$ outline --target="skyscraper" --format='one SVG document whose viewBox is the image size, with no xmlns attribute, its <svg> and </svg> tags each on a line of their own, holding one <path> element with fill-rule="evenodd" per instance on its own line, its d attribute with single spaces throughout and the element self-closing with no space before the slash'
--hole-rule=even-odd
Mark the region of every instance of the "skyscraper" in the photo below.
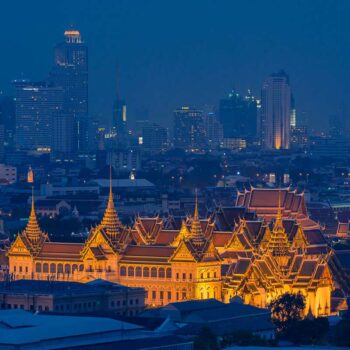
<svg viewBox="0 0 350 350">
<path fill-rule="evenodd" d="M 291 112 L 290 119 L 290 124 L 291 128 L 296 128 L 297 124 L 297 117 L 295 101 L 293 94 L 291 95 L 291 99 L 290 114 Z"/>
<path fill-rule="evenodd" d="M 257 101 L 250 91 L 244 97 L 232 90 L 225 98 L 220 101 L 219 112 L 219 119 L 223 127 L 225 138 L 240 138 L 255 137 L 257 128 Z"/>
<path fill-rule="evenodd" d="M 261 94 L 261 109 L 260 113 L 261 121 L 261 136 L 262 146 L 266 149 L 289 149 L 290 143 L 291 93 L 291 89 L 289 83 L 289 76 L 283 71 L 270 75 L 264 82 Z"/>
<path fill-rule="evenodd" d="M 206 146 L 206 139 L 204 126 L 203 119 L 203 110 L 194 109 L 189 107 L 182 107 L 174 110 L 174 144 L 175 148 L 178 148 L 193 152 L 202 151 Z"/>
<path fill-rule="evenodd" d="M 34 149 L 38 147 L 51 148 L 52 142 L 53 118 L 62 113 L 63 99 L 63 92 L 62 88 L 49 85 L 44 82 L 15 81 L 16 97 L 15 105 L 16 123 L 16 132 L 15 139 L 17 148 L 22 149 Z"/>
<path fill-rule="evenodd" d="M 113 108 L 113 125 L 117 134 L 117 145 L 119 148 L 127 146 L 127 107 L 125 101 L 121 99 L 117 95 Z"/>
<path fill-rule="evenodd" d="M 54 53 L 54 65 L 50 73 L 50 80 L 55 86 L 62 87 L 64 94 L 64 113 L 74 119 L 74 133 L 71 134 L 74 138 L 73 142 L 75 146 L 75 150 L 79 152 L 85 152 L 88 148 L 88 58 L 88 47 L 83 43 L 80 32 L 76 30 L 68 30 L 64 32 L 65 41 L 55 46 Z"/>
<path fill-rule="evenodd" d="M 52 154 L 53 158 L 57 161 L 69 161 L 73 160 L 75 155 L 74 148 L 74 121 L 71 116 L 63 113 L 60 113 L 53 116 L 52 123 L 52 128 L 53 132 L 52 139 Z"/>
<path fill-rule="evenodd" d="M 203 115 L 203 121 L 206 139 L 207 144 L 210 149 L 215 149 L 219 148 L 221 143 L 223 139 L 223 128 L 221 124 L 214 113 L 210 112 Z"/>
<path fill-rule="evenodd" d="M 10 96 L 2 96 L 0 93 L 0 123 L 2 123 L 4 127 L 4 142 L 7 147 L 14 147 L 14 137 L 16 128 L 15 111 L 15 101 L 14 97 Z"/>
<path fill-rule="evenodd" d="M 158 152 L 166 151 L 168 147 L 168 131 L 166 128 L 154 123 L 149 123 L 142 128 L 142 138 L 143 142 L 142 145 L 144 150 L 157 153 Z"/>
</svg>

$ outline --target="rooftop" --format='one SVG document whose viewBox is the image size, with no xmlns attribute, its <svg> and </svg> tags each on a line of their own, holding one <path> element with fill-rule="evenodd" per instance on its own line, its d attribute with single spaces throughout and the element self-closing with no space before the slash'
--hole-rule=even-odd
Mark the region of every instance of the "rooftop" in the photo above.
<svg viewBox="0 0 350 350">
<path fill-rule="evenodd" d="M 80 294 L 82 295 L 89 294 L 97 294 L 106 291 L 120 291 L 128 289 L 128 287 L 118 284 L 102 280 L 95 280 L 87 283 L 55 281 L 37 280 L 16 280 L 18 281 L 4 282 L 0 282 L 0 293 L 24 294 L 47 294 L 57 296 L 72 295 L 76 296 Z"/>
</svg>

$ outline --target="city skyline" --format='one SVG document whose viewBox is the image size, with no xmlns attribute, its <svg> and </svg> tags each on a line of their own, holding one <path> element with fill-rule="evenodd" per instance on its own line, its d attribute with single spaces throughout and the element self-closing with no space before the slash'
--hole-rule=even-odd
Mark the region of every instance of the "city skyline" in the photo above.
<svg viewBox="0 0 350 350">
<path fill-rule="evenodd" d="M 37 11 L 40 1 L 14 19 L 11 15 L 4 18 L 0 25 L 4 29 L 9 26 L 8 19 L 12 18 L 14 30 L 0 37 L 4 44 L 11 42 L 12 51 L 11 58 L 5 55 L 0 60 L 7 69 L 0 73 L 0 89 L 9 94 L 11 79 L 27 77 L 33 80 L 43 80 L 52 66 L 52 50 L 55 43 L 62 41 L 62 32 L 71 25 L 80 30 L 88 47 L 91 58 L 90 73 L 90 83 L 91 117 L 106 122 L 112 119 L 112 111 L 116 93 L 117 75 L 120 97 L 127 101 L 129 121 L 148 118 L 163 125 L 171 125 L 173 110 L 182 105 L 191 105 L 199 108 L 205 104 L 217 104 L 233 87 L 242 92 L 251 87 L 254 95 L 259 95 L 263 81 L 269 74 L 282 68 L 290 75 L 298 111 L 306 111 L 311 121 L 321 120 L 317 127 L 326 127 L 329 116 L 346 107 L 347 63 L 344 59 L 347 54 L 346 24 L 341 20 L 349 5 L 345 2 L 337 2 L 336 6 L 326 1 L 316 8 L 311 4 L 290 2 L 288 6 L 269 1 L 259 16 L 249 12 L 246 5 L 223 2 L 218 5 L 211 1 L 201 2 L 201 6 L 195 1 L 186 7 L 181 3 L 176 7 L 155 1 L 149 2 L 138 1 L 127 5 L 123 1 L 116 4 L 104 3 L 94 12 L 92 3 L 77 2 L 71 6 L 63 0 L 50 11 L 41 2 L 41 12 Z M 37 13 L 47 13 L 46 17 L 32 25 Z M 180 15 L 184 25 L 174 30 L 174 22 Z M 4 8 L 10 14 L 15 12 L 13 5 L 7 3 Z M 16 26 L 26 27 L 26 31 L 16 30 Z M 255 9 L 262 6 L 256 1 Z M 173 15 L 167 15 L 166 7 Z M 209 21 L 213 26 L 206 26 Z M 279 31 L 274 31 L 277 24 Z M 54 19 L 51 12 L 56 14 Z"/>
</svg>

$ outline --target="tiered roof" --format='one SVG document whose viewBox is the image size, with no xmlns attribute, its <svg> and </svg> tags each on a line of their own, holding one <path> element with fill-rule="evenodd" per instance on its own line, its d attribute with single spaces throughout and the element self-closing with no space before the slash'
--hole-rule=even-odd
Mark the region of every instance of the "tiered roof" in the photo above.
<svg viewBox="0 0 350 350">
<path fill-rule="evenodd" d="M 266 221 L 270 221 L 276 217 L 278 210 L 280 200 L 280 205 L 284 218 L 291 218 L 295 219 L 302 224 L 304 229 L 315 229 L 319 228 L 319 225 L 308 217 L 305 202 L 304 193 L 299 193 L 295 190 L 291 190 L 291 188 L 274 189 L 264 188 L 256 188 L 252 187 L 248 191 L 247 189 L 243 192 L 238 192 L 236 203 L 236 207 L 244 207 L 247 211 L 256 213 L 259 217 L 263 217 Z"/>
</svg>

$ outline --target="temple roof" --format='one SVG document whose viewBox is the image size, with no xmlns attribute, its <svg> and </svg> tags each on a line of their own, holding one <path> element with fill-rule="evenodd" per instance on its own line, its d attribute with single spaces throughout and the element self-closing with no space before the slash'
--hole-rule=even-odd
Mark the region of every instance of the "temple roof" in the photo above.
<svg viewBox="0 0 350 350">
<path fill-rule="evenodd" d="M 84 246 L 84 243 L 69 243 L 49 242 L 45 242 L 42 246 L 37 258 L 48 260 L 63 260 L 61 261 L 70 260 L 75 260 L 80 261 L 80 254 Z"/>
<path fill-rule="evenodd" d="M 265 220 L 270 221 L 277 215 L 279 199 L 280 195 L 280 205 L 284 218 L 293 218 L 298 220 L 302 224 L 305 229 L 319 228 L 319 225 L 308 217 L 305 202 L 304 194 L 288 188 L 282 188 L 280 189 L 276 188 L 272 189 L 268 188 L 256 188 L 252 187 L 250 190 L 246 190 L 237 194 L 236 206 L 240 207 L 244 207 L 247 211 L 254 212 L 259 216 L 264 218 Z"/>
</svg>

